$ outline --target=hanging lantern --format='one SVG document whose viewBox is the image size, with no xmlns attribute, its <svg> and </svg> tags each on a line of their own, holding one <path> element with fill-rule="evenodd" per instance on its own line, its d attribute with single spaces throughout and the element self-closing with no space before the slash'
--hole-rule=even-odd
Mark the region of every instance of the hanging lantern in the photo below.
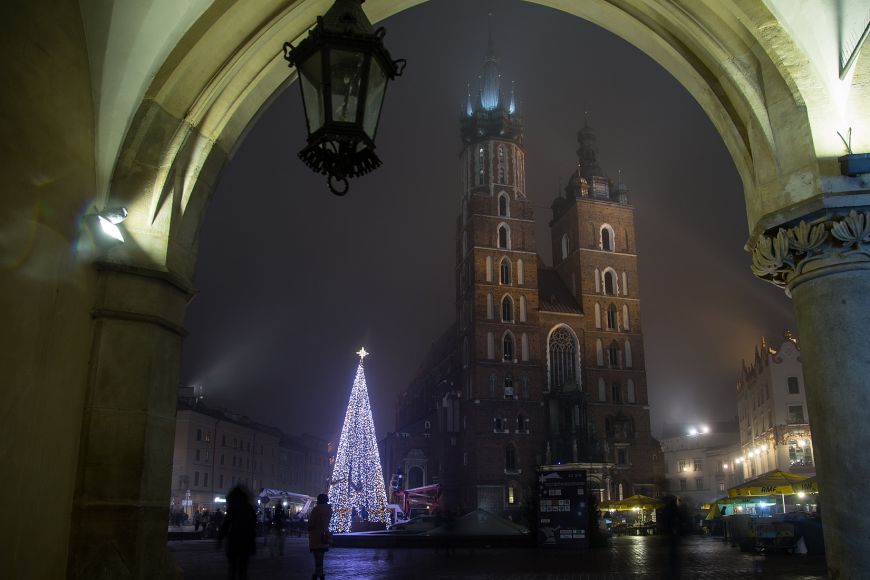
<svg viewBox="0 0 870 580">
<path fill-rule="evenodd" d="M 322 16 L 306 38 L 295 48 L 289 41 L 284 44 L 284 57 L 298 72 L 308 131 L 307 145 L 299 154 L 300 159 L 314 171 L 327 175 L 329 190 L 338 195 L 344 195 L 348 189 L 348 178 L 361 176 L 380 166 L 381 162 L 374 152 L 374 141 L 388 81 L 402 74 L 406 60 L 392 60 L 383 43 L 385 28 L 374 29 L 361 8 L 362 0 L 336 0 L 332 7 Z"/>
</svg>

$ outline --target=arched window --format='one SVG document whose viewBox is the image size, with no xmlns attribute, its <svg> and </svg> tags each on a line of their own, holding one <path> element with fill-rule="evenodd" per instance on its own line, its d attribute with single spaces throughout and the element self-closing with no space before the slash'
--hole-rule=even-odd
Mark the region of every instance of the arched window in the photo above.
<svg viewBox="0 0 870 580">
<path fill-rule="evenodd" d="M 501 260 L 500 265 L 500 283 L 506 285 L 511 283 L 511 261 L 506 257 Z"/>
<path fill-rule="evenodd" d="M 604 362 L 603 347 L 601 339 L 596 339 L 596 362 L 598 366 L 604 366 Z"/>
<path fill-rule="evenodd" d="M 621 386 L 618 382 L 612 382 L 612 402 L 618 404 L 622 403 L 622 399 Z"/>
<path fill-rule="evenodd" d="M 519 304 L 520 308 L 519 318 L 520 322 L 526 322 L 527 318 L 527 305 L 526 300 L 524 296 L 520 296 Z"/>
<path fill-rule="evenodd" d="M 619 349 L 617 344 L 615 341 L 608 347 L 608 366 L 611 368 L 619 368 Z"/>
<path fill-rule="evenodd" d="M 606 402 L 606 384 L 603 378 L 599 377 L 598 382 L 598 398 L 599 402 Z"/>
<path fill-rule="evenodd" d="M 523 333 L 521 336 L 521 361 L 529 361 L 529 346 L 527 334 Z"/>
<path fill-rule="evenodd" d="M 607 269 L 604 273 L 603 279 L 604 283 L 604 290 L 607 295 L 618 295 L 618 291 L 617 278 L 616 273 L 611 269 Z"/>
<path fill-rule="evenodd" d="M 614 304 L 610 304 L 607 311 L 607 330 L 616 330 L 618 327 L 618 319 L 617 308 Z"/>
<path fill-rule="evenodd" d="M 487 282 L 492 282 L 493 272 L 493 258 L 490 256 L 486 256 L 486 270 L 485 274 Z"/>
<path fill-rule="evenodd" d="M 524 264 L 522 259 L 518 259 L 516 264 L 517 278 L 517 285 L 524 285 Z"/>
<path fill-rule="evenodd" d="M 501 193 L 498 198 L 498 215 L 502 217 L 509 217 L 510 214 L 509 209 L 509 196 L 505 193 Z"/>
<path fill-rule="evenodd" d="M 576 340 L 573 334 L 565 327 L 560 327 L 551 334 L 548 343 L 549 377 L 550 388 L 555 388 L 570 384 L 575 384 L 577 380 L 576 357 L 577 349 Z"/>
<path fill-rule="evenodd" d="M 561 239 L 561 256 L 563 260 L 567 258 L 569 253 L 570 247 L 570 241 L 569 237 L 567 233 L 564 233 Z"/>
<path fill-rule="evenodd" d="M 636 402 L 636 394 L 635 385 L 632 379 L 628 379 L 627 384 L 627 402 L 632 404 Z"/>
<path fill-rule="evenodd" d="M 622 321 L 623 327 L 626 331 L 630 331 L 630 322 L 628 306 L 623 304 L 623 319 Z"/>
<path fill-rule="evenodd" d="M 502 300 L 502 322 L 513 322 L 513 302 L 510 296 L 505 296 Z"/>
<path fill-rule="evenodd" d="M 502 184 L 506 183 L 506 168 L 505 153 L 505 149 L 503 145 L 498 145 L 497 151 L 498 173 L 498 182 Z"/>
<path fill-rule="evenodd" d="M 509 227 L 505 224 L 501 224 L 498 228 L 498 247 L 502 249 L 510 249 L 510 234 Z"/>
<path fill-rule="evenodd" d="M 513 361 L 515 358 L 515 345 L 513 336 L 510 332 L 506 332 L 503 338 L 503 361 Z"/>
<path fill-rule="evenodd" d="M 492 294 L 487 294 L 486 315 L 488 320 L 494 319 L 494 303 Z"/>
<path fill-rule="evenodd" d="M 508 443 L 506 447 L 505 454 L 505 471 L 516 471 L 517 460 L 516 453 L 516 449 L 513 443 Z"/>
<path fill-rule="evenodd" d="M 424 475 L 423 468 L 419 466 L 410 466 L 407 472 L 408 476 L 407 483 L 407 488 L 410 489 L 423 486 L 425 484 L 424 479 Z"/>
<path fill-rule="evenodd" d="M 594 288 L 596 293 L 600 293 L 601 289 L 601 282 L 600 271 L 596 268 L 594 271 Z"/>
<path fill-rule="evenodd" d="M 594 307 L 594 311 L 595 327 L 600 330 L 601 327 L 601 309 L 599 304 L 595 303 Z"/>
<path fill-rule="evenodd" d="M 487 332 L 487 359 L 495 359 L 495 351 L 494 336 L 492 332 Z"/>
<path fill-rule="evenodd" d="M 614 251 L 615 247 L 615 239 L 613 228 L 608 224 L 601 225 L 600 234 L 600 249 L 607 251 Z"/>
<path fill-rule="evenodd" d="M 482 146 L 478 148 L 478 157 L 477 161 L 478 169 L 478 185 L 482 185 L 484 182 L 485 171 L 484 154 L 484 149 Z"/>
<path fill-rule="evenodd" d="M 624 349 L 625 365 L 628 368 L 632 368 L 633 364 L 632 356 L 631 345 L 630 341 L 626 340 L 624 345 Z"/>
</svg>

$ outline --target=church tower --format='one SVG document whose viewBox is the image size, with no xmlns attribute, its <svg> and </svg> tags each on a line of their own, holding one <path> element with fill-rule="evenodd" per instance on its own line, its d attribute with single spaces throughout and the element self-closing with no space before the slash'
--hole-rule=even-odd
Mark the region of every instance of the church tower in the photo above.
<svg viewBox="0 0 870 580">
<path fill-rule="evenodd" d="M 583 355 L 588 427 L 604 462 L 614 464 L 615 472 L 610 485 L 611 497 L 619 498 L 637 493 L 651 494 L 654 490 L 656 481 L 654 461 L 657 443 L 651 438 L 640 312 L 640 299 L 634 209 L 629 203 L 629 192 L 620 178 L 615 186 L 605 175 L 599 164 L 596 134 L 587 122 L 578 133 L 578 163 L 562 195 L 553 202 L 551 227 L 554 268 L 585 314 Z"/>
<path fill-rule="evenodd" d="M 541 358 L 537 319 L 538 296 L 537 279 L 538 264 L 533 208 L 526 194 L 522 120 L 518 112 L 513 89 L 506 95 L 490 37 L 489 47 L 483 63 L 479 90 L 473 95 L 470 87 L 461 120 L 461 191 L 457 224 L 457 328 L 461 370 L 463 428 L 457 445 L 462 449 L 460 505 L 491 510 L 496 513 L 520 509 L 535 482 L 532 466 L 540 463 L 543 443 L 540 426 L 544 423 L 541 396 Z"/>
</svg>

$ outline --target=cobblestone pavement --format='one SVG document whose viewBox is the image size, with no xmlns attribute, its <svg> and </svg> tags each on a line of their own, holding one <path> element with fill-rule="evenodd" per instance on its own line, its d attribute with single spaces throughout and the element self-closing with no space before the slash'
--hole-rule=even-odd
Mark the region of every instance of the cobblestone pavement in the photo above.
<svg viewBox="0 0 870 580">
<path fill-rule="evenodd" d="M 451 551 L 430 549 L 379 549 L 333 548 L 326 555 L 326 578 L 330 580 L 466 580 L 582 580 L 753 579 L 809 580 L 826 578 L 825 562 L 821 556 L 775 555 L 767 556 L 741 552 L 718 539 L 703 537 L 690 537 L 683 540 L 673 560 L 667 538 L 653 537 L 615 537 L 608 548 L 582 551 L 565 551 L 534 549 L 460 549 Z M 270 556 L 269 550 L 258 543 L 258 553 L 251 562 L 249 580 L 289 580 L 310 578 L 313 566 L 306 539 L 287 538 L 283 556 Z M 216 551 L 214 542 L 209 540 L 169 542 L 169 548 L 188 580 L 222 579 L 227 577 L 226 561 L 222 551 Z"/>
</svg>

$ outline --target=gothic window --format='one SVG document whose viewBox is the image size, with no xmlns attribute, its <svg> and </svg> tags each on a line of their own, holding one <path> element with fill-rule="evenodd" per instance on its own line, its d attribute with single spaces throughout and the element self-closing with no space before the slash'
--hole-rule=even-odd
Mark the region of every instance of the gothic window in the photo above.
<svg viewBox="0 0 870 580">
<path fill-rule="evenodd" d="M 507 193 L 500 193 L 498 200 L 498 215 L 502 217 L 509 217 L 509 199 Z"/>
<path fill-rule="evenodd" d="M 598 382 L 598 398 L 599 402 L 606 402 L 606 385 L 604 379 L 599 377 Z"/>
<path fill-rule="evenodd" d="M 484 168 L 484 149 L 482 146 L 478 148 L 478 157 L 477 161 L 478 171 L 478 185 L 482 185 L 484 182 L 485 171 Z"/>
<path fill-rule="evenodd" d="M 498 176 L 498 182 L 502 184 L 506 183 L 505 154 L 505 150 L 503 145 L 499 145 L 497 149 Z"/>
<path fill-rule="evenodd" d="M 487 295 L 486 313 L 488 321 L 494 319 L 494 306 L 492 293 Z"/>
<path fill-rule="evenodd" d="M 560 327 L 552 333 L 548 342 L 549 368 L 549 380 L 550 388 L 560 387 L 567 384 L 575 383 L 577 375 L 576 362 L 576 340 L 572 333 L 565 327 Z"/>
<path fill-rule="evenodd" d="M 504 249 L 510 249 L 510 234 L 508 226 L 505 224 L 503 224 L 498 227 L 498 247 Z"/>
<path fill-rule="evenodd" d="M 627 384 L 627 402 L 632 404 L 636 402 L 636 392 L 635 385 L 632 379 L 628 379 Z"/>
<path fill-rule="evenodd" d="M 611 368 L 618 368 L 619 364 L 619 349 L 617 344 L 614 342 L 608 347 L 608 366 Z"/>
<path fill-rule="evenodd" d="M 529 344 L 527 334 L 523 333 L 521 336 L 521 360 L 525 361 L 529 361 Z"/>
<path fill-rule="evenodd" d="M 504 334 L 503 341 L 503 361 L 513 361 L 515 357 L 515 347 L 513 335 L 509 332 Z"/>
<path fill-rule="evenodd" d="M 527 316 L 527 305 L 526 300 L 524 296 L 520 296 L 520 309 L 519 318 L 520 322 L 526 322 Z"/>
<path fill-rule="evenodd" d="M 616 404 L 622 403 L 621 385 L 617 382 L 612 383 L 612 399 L 613 403 L 618 403 Z"/>
<path fill-rule="evenodd" d="M 495 359 L 495 351 L 494 336 L 492 332 L 487 332 L 487 359 Z"/>
<path fill-rule="evenodd" d="M 609 269 L 604 272 L 604 290 L 607 295 L 618 295 L 617 278 L 616 273 L 611 269 Z"/>
<path fill-rule="evenodd" d="M 601 309 L 599 303 L 595 303 L 594 308 L 594 313 L 595 325 L 596 329 L 601 329 Z"/>
<path fill-rule="evenodd" d="M 522 259 L 518 259 L 516 264 L 517 278 L 517 285 L 524 285 L 524 264 Z"/>
<path fill-rule="evenodd" d="M 511 263 L 509 259 L 505 257 L 501 260 L 500 265 L 500 283 L 506 285 L 511 283 Z"/>
<path fill-rule="evenodd" d="M 630 321 L 628 307 L 627 305 L 623 305 L 623 326 L 626 331 L 630 331 Z"/>
<path fill-rule="evenodd" d="M 505 296 L 502 301 L 502 322 L 513 322 L 513 302 L 510 296 Z"/>
<path fill-rule="evenodd" d="M 569 253 L 570 247 L 570 242 L 569 237 L 567 233 L 562 235 L 561 244 L 561 256 L 563 260 L 567 258 Z"/>
<path fill-rule="evenodd" d="M 509 443 L 506 447 L 505 456 L 505 470 L 510 471 L 515 471 L 517 463 L 516 454 L 516 449 L 513 443 Z"/>
<path fill-rule="evenodd" d="M 603 347 L 601 339 L 596 339 L 596 364 L 599 366 L 603 366 L 604 362 Z"/>
<path fill-rule="evenodd" d="M 617 308 L 614 304 L 610 304 L 607 311 L 607 330 L 616 330 L 618 326 Z"/>
<path fill-rule="evenodd" d="M 487 256 L 486 261 L 486 267 L 485 265 L 486 270 L 485 274 L 487 282 L 491 282 L 493 274 L 493 260 L 491 256 Z"/>
<path fill-rule="evenodd" d="M 624 350 L 625 364 L 626 368 L 632 368 L 633 364 L 631 347 L 631 343 L 626 339 L 624 346 Z"/>
<path fill-rule="evenodd" d="M 614 251 L 615 247 L 614 238 L 614 232 L 611 226 L 605 223 L 600 230 L 600 249 L 607 251 Z"/>
</svg>

